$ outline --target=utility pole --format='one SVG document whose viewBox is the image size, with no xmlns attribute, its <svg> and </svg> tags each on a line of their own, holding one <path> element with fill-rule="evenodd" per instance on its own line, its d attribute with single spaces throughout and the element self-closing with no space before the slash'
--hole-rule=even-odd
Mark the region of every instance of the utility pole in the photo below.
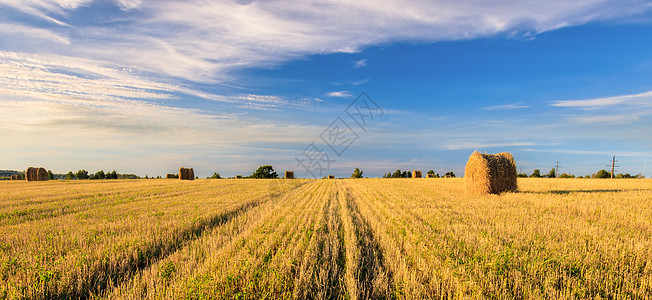
<svg viewBox="0 0 652 300">
<path fill-rule="evenodd" d="M 559 168 L 559 161 L 556 161 L 556 165 L 555 169 L 556 167 L 555 176 L 558 177 L 559 177 L 559 170 L 558 172 Z"/>
<path fill-rule="evenodd" d="M 615 159 L 615 155 L 614 154 L 612 161 L 610 161 L 611 163 L 611 179 L 613 179 L 615 175 L 614 176 L 615 171 L 615 167 L 620 167 L 615 165 L 615 163 L 618 161 Z"/>
</svg>

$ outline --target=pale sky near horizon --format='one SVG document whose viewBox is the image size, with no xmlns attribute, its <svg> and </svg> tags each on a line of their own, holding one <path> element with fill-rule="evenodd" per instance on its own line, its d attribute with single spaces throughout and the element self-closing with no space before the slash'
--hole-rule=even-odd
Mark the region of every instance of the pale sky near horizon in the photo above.
<svg viewBox="0 0 652 300">
<path fill-rule="evenodd" d="M 0 0 L 0 117 L 3 122 L 0 169 L 24 169 L 28 166 L 43 166 L 59 174 L 84 168 L 89 171 L 108 170 L 152 176 L 175 172 L 181 166 L 193 167 L 198 176 L 249 174 L 260 165 L 272 164 L 278 172 L 294 169 L 298 177 L 309 177 L 299 162 L 306 159 L 306 149 L 319 149 L 332 163 L 321 175 L 349 176 L 356 166 L 373 178 L 397 169 L 463 173 L 467 157 L 475 150 L 488 153 L 507 151 L 514 154 L 520 171 L 530 174 L 536 167 L 546 174 L 559 161 L 560 171 L 584 176 L 606 168 L 615 153 L 621 173 L 652 175 L 652 1 L 559 1 L 446 1 L 256 1 Z M 368 97 L 366 107 L 374 106 L 362 125 L 352 112 L 362 102 L 349 106 L 363 91 Z M 347 135 L 328 142 L 337 127 Z"/>
</svg>

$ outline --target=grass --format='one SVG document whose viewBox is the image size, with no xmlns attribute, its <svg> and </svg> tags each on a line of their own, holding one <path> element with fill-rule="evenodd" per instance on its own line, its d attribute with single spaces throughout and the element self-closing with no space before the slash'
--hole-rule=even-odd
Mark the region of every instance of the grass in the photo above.
<svg viewBox="0 0 652 300">
<path fill-rule="evenodd" d="M 519 192 L 484 196 L 466 195 L 462 179 L 422 179 L 266 180 L 160 180 L 0 182 L 0 299 L 102 298 L 107 299 L 268 299 L 272 298 L 387 299 L 462 298 L 482 299 L 545 298 L 602 298 L 639 299 L 652 297 L 652 180 L 532 179 L 519 179 Z"/>
</svg>

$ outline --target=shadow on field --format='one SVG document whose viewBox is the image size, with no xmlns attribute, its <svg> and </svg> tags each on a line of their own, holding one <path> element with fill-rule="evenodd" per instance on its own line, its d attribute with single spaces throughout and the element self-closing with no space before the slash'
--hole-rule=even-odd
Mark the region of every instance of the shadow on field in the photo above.
<svg viewBox="0 0 652 300">
<path fill-rule="evenodd" d="M 647 189 L 593 189 L 591 190 L 560 190 L 538 191 L 518 191 L 515 193 L 532 194 L 561 194 L 582 193 L 602 193 L 625 192 L 640 191 L 644 191 Z"/>
</svg>

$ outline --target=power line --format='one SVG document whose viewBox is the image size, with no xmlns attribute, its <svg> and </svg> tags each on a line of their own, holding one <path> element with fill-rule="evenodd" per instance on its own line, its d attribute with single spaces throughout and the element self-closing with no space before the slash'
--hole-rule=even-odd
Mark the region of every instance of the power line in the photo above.
<svg viewBox="0 0 652 300">
<path fill-rule="evenodd" d="M 611 168 L 611 179 L 613 179 L 615 175 L 614 176 L 615 168 L 620 166 L 615 165 L 615 164 L 617 161 L 614 154 L 612 161 L 611 159 L 610 163 L 612 164 L 606 166 L 610 166 Z"/>
</svg>

